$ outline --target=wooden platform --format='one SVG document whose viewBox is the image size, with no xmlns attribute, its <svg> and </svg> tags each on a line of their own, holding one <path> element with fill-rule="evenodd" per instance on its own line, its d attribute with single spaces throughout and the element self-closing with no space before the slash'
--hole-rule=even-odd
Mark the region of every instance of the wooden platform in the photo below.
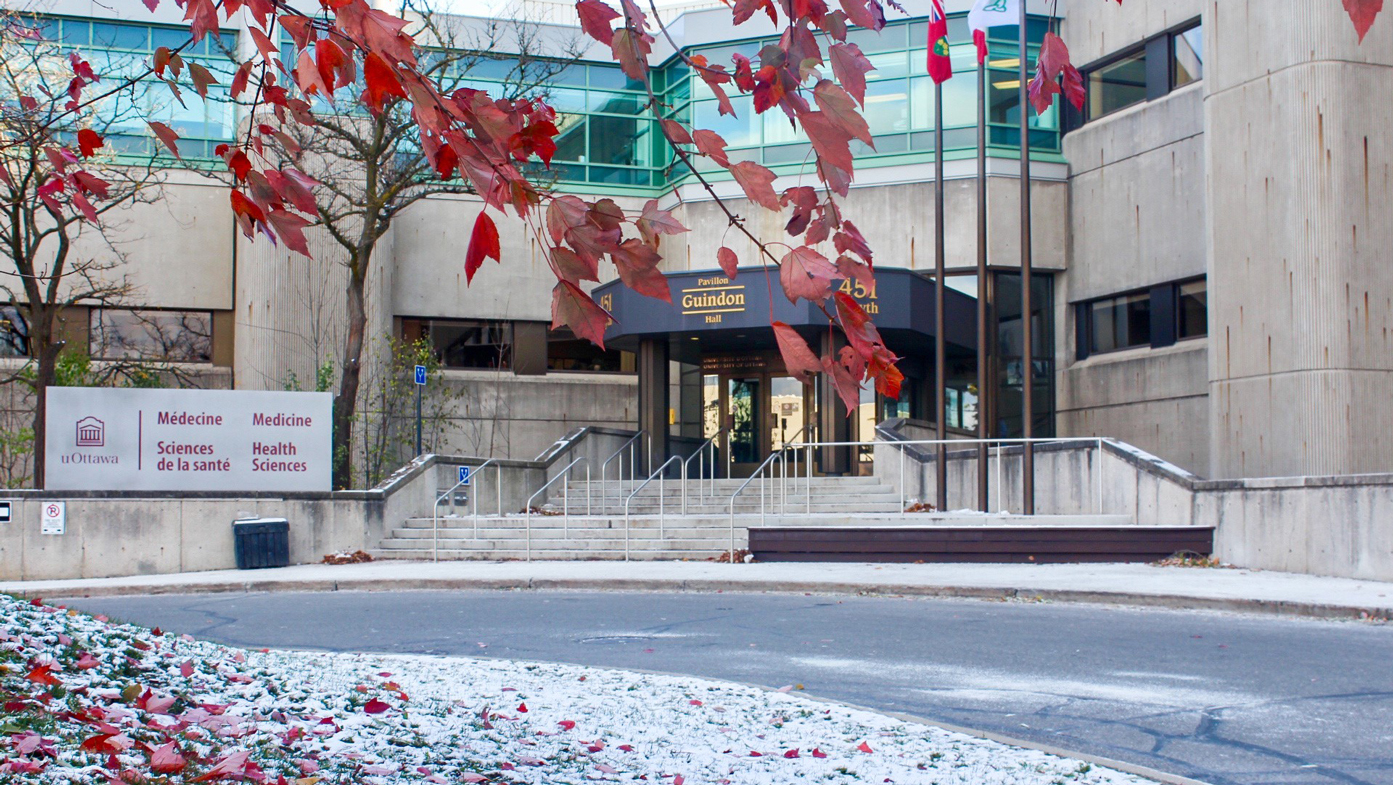
<svg viewBox="0 0 1393 785">
<path fill-rule="evenodd" d="M 758 562 L 981 562 L 988 563 L 1153 562 L 1183 551 L 1209 556 L 1213 547 L 1213 529 L 1208 527 L 1158 527 L 1129 525 L 1100 527 L 1039 526 L 901 527 L 752 527 L 749 531 L 750 550 Z"/>
</svg>

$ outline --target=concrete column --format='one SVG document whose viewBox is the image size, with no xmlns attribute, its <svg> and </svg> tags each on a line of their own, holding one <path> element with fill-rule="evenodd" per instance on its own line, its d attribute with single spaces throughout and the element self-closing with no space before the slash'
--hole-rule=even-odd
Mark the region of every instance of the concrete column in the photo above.
<svg viewBox="0 0 1393 785">
<path fill-rule="evenodd" d="M 640 342 L 637 360 L 639 385 L 638 392 L 638 427 L 650 435 L 641 440 L 646 450 L 651 441 L 652 454 L 649 459 L 654 469 L 668 457 L 669 405 L 669 349 L 667 337 L 644 339 Z M 639 471 L 643 476 L 647 471 Z"/>
<path fill-rule="evenodd" d="M 1393 197 L 1393 89 L 1393 19 L 1385 11 L 1361 45 L 1340 3 L 1305 0 L 1227 0 L 1205 6 L 1205 137 L 1211 219 L 1208 228 L 1211 477 L 1342 474 L 1393 470 L 1393 409 L 1386 404 L 1393 379 L 1393 226 L 1388 210 Z"/>
<path fill-rule="evenodd" d="M 819 408 L 817 415 L 818 432 L 816 441 L 823 442 L 849 441 L 851 434 L 851 422 L 846 408 L 837 392 L 829 374 L 823 373 L 817 378 Z M 850 473 L 852 465 L 852 448 L 840 447 L 826 447 L 818 449 L 817 466 L 824 474 L 842 475 Z M 835 355 L 846 342 L 841 335 L 822 332 L 820 351 L 822 355 Z"/>
</svg>

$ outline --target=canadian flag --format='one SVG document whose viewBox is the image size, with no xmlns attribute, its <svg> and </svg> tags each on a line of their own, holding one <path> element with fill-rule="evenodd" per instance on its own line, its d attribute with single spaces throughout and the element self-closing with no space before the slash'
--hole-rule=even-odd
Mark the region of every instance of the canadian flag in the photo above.
<svg viewBox="0 0 1393 785">
<path fill-rule="evenodd" d="M 979 64 L 985 62 L 988 54 L 986 36 L 987 28 L 995 26 L 1013 26 L 1019 24 L 1021 0 L 976 0 L 968 16 L 968 24 L 973 34 L 973 39 L 977 48 Z"/>
</svg>

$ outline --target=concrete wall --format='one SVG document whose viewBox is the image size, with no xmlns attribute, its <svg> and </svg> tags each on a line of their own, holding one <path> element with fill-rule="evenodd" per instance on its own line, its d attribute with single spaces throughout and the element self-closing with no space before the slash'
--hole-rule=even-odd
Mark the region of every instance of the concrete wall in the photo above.
<svg viewBox="0 0 1393 785">
<path fill-rule="evenodd" d="M 1057 431 L 1060 436 L 1103 436 L 1117 438 L 1195 471 L 1208 471 L 1210 448 L 1208 406 L 1208 340 L 1192 340 L 1162 349 L 1141 348 L 1078 359 L 1075 303 L 1204 275 L 1207 269 L 1204 93 L 1207 82 L 1201 82 L 1086 124 L 1064 137 L 1064 154 L 1070 162 L 1068 272 L 1059 278 L 1056 315 Z M 1203 5 L 1197 0 L 1176 3 L 1074 4 L 1062 29 L 1075 63 L 1086 63 L 1140 43 L 1143 39 L 1200 15 Z"/>
<path fill-rule="evenodd" d="M 1215 556 L 1239 567 L 1393 582 L 1393 474 L 1207 481 L 1132 445 L 1104 440 L 1100 456 L 1096 441 L 1044 446 L 1036 450 L 1036 507 L 1039 514 L 1122 514 L 1138 525 L 1215 527 Z M 994 452 L 990 466 L 990 510 L 1020 512 L 1021 464 L 1018 448 L 1008 448 L 998 462 Z M 976 509 L 976 450 L 954 450 L 949 457 L 949 509 Z M 923 454 L 923 461 L 907 458 L 906 497 L 933 500 L 935 473 L 931 454 Z M 899 447 L 882 441 L 876 447 L 877 477 L 899 488 Z M 1102 505 L 1098 504 L 1098 480 L 1102 479 Z"/>
<path fill-rule="evenodd" d="M 1300 0 L 1230 0 L 1213 4 L 1206 17 L 1206 112 L 1210 207 L 1214 216 L 1209 234 L 1211 359 L 1211 476 L 1315 475 L 1389 471 L 1393 466 L 1388 390 L 1393 378 L 1393 265 L 1388 264 L 1393 231 L 1386 206 L 1393 200 L 1393 79 L 1393 26 L 1382 16 L 1361 45 L 1341 5 Z"/>
</svg>

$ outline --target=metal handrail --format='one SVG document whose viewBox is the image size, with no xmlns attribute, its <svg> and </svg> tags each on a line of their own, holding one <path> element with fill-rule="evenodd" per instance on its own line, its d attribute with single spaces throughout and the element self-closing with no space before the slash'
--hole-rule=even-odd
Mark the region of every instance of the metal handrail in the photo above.
<svg viewBox="0 0 1393 785">
<path fill-rule="evenodd" d="M 433 542 L 432 553 L 433 561 L 438 561 L 438 509 L 441 501 L 449 497 L 460 487 L 469 482 L 477 474 L 471 471 L 471 477 L 458 481 L 446 491 L 435 499 L 432 516 L 433 524 Z M 470 493 L 470 499 L 472 510 L 472 518 L 474 527 L 473 538 L 478 540 L 477 513 L 477 494 Z M 499 499 L 499 514 L 502 515 L 501 496 L 501 475 L 498 467 L 495 472 L 498 477 Z M 476 472 L 496 463 L 494 458 L 489 458 L 477 468 Z"/>
<path fill-rule="evenodd" d="M 647 430 L 640 430 L 623 443 L 623 444 L 602 463 L 601 470 L 602 496 L 601 500 L 602 508 L 607 504 L 607 468 L 611 461 L 618 457 L 637 440 L 647 434 Z M 622 460 L 618 467 L 618 481 L 622 492 Z M 633 462 L 631 457 L 631 479 L 634 475 Z"/>
<path fill-rule="evenodd" d="M 752 481 L 761 476 L 766 468 L 779 456 L 780 452 L 770 453 L 770 456 L 731 494 L 728 504 L 728 509 L 730 520 L 730 548 L 729 553 L 731 564 L 735 563 L 735 519 L 734 506 L 736 499 Z"/>
<path fill-rule="evenodd" d="M 629 561 L 630 551 L 629 506 L 634 497 L 656 477 L 659 481 L 659 505 L 660 509 L 659 520 L 660 531 L 659 540 L 664 539 L 664 493 L 662 476 L 668 465 L 677 462 L 682 471 L 682 491 L 685 503 L 686 474 L 685 465 L 680 456 L 671 456 L 658 469 L 653 472 L 638 486 L 627 497 L 624 504 L 625 560 Z"/>
<path fill-rule="evenodd" d="M 587 466 L 587 515 L 590 514 L 590 502 L 589 461 L 586 456 L 580 456 L 574 459 L 555 476 L 544 484 L 528 499 L 524 507 L 526 548 L 526 560 L 531 561 L 531 546 L 530 525 L 531 513 L 534 500 L 558 480 L 568 476 L 573 467 L 578 463 L 585 462 Z M 566 538 L 569 538 L 569 487 L 564 485 L 565 491 L 563 498 L 563 524 Z"/>
<path fill-rule="evenodd" d="M 723 434 L 728 433 L 728 428 L 723 427 L 701 444 L 693 454 L 685 459 L 683 469 L 684 476 L 688 475 L 688 466 L 693 458 L 699 458 L 708 446 L 712 446 L 712 458 L 711 462 L 712 480 L 714 480 L 716 455 L 714 443 Z M 704 463 L 699 459 L 698 466 L 697 486 L 699 494 L 699 502 L 704 502 L 701 481 L 705 478 L 704 469 Z M 683 496 L 683 514 L 686 514 L 686 491 L 684 487 Z"/>
<path fill-rule="evenodd" d="M 936 440 L 895 440 L 819 442 L 807 442 L 791 445 L 796 448 L 837 447 L 873 446 L 880 444 L 899 447 L 901 458 L 901 477 L 900 488 L 902 513 L 904 498 L 903 463 L 906 446 L 963 446 L 984 445 L 996 447 L 997 505 L 998 512 L 1006 512 L 1003 499 L 1002 467 L 1005 448 L 1013 445 L 1042 444 L 1094 443 L 1099 454 L 1097 500 L 1097 514 L 1103 514 L 1103 482 L 1102 447 L 1104 439 L 1099 437 L 1053 437 L 1049 438 L 1029 438 L 954 439 Z M 809 490 L 808 510 L 811 510 Z"/>
</svg>

